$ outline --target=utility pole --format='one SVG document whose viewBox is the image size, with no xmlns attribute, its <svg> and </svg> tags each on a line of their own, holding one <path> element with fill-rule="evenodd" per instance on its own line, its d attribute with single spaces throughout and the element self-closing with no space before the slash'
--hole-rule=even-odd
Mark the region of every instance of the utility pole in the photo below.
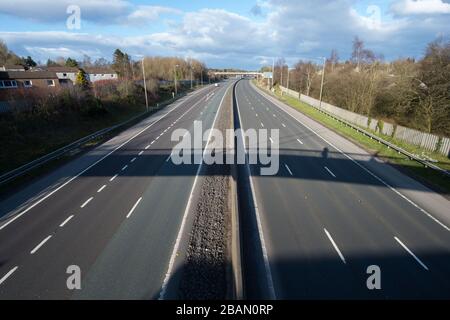
<svg viewBox="0 0 450 320">
<path fill-rule="evenodd" d="M 190 66 L 190 86 L 192 90 L 193 88 L 193 79 L 192 66 Z"/>
<path fill-rule="evenodd" d="M 323 88 L 324 83 L 325 69 L 326 59 L 324 56 L 323 61 L 323 68 L 322 73 L 321 86 L 320 91 L 319 108 L 321 109 L 322 104 L 322 100 Z"/>
<path fill-rule="evenodd" d="M 142 70 L 143 74 L 144 88 L 145 96 L 146 106 L 147 112 L 149 111 L 148 100 L 147 92 L 146 81 L 145 72 L 144 59 L 146 58 L 143 58 L 142 61 Z"/>
<path fill-rule="evenodd" d="M 203 67 L 201 70 L 201 86 L 203 86 Z"/>
</svg>

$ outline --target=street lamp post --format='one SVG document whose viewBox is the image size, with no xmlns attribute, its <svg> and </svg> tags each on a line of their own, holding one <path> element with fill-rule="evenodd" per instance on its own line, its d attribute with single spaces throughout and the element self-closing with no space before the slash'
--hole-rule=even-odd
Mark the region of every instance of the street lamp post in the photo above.
<svg viewBox="0 0 450 320">
<path fill-rule="evenodd" d="M 319 109 L 321 109 L 322 105 L 323 86 L 324 84 L 325 68 L 326 63 L 326 59 L 324 56 L 323 61 L 323 66 L 322 75 L 320 91 L 319 105 Z"/>
<path fill-rule="evenodd" d="M 146 107 L 147 112 L 149 111 L 148 98 L 147 94 L 146 79 L 145 74 L 145 70 L 144 59 L 146 58 L 142 58 L 142 70 L 143 74 L 144 88 L 145 95 Z"/>
<path fill-rule="evenodd" d="M 175 93 L 175 97 L 177 94 L 177 74 L 176 70 L 179 66 L 180 65 L 175 65 L 174 70 L 174 77 Z"/>
</svg>

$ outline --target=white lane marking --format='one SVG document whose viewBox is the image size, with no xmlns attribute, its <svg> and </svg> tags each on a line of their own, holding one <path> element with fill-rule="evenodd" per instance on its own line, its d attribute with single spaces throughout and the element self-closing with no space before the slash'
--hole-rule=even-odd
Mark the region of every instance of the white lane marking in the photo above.
<svg viewBox="0 0 450 320">
<path fill-rule="evenodd" d="M 128 166 L 129 165 L 125 165 L 121 170 L 122 171 L 126 170 Z"/>
<path fill-rule="evenodd" d="M 346 263 L 346 261 L 343 255 L 339 249 L 335 242 L 328 231 L 324 227 L 324 230 L 327 236 L 332 244 L 334 248 L 337 252 L 339 256 L 345 265 Z"/>
<path fill-rule="evenodd" d="M 99 193 L 107 186 L 105 185 L 104 185 L 98 189 L 97 192 L 98 193 Z"/>
<path fill-rule="evenodd" d="M 303 145 L 303 142 L 299 139 L 297 139 L 298 142 Z"/>
<path fill-rule="evenodd" d="M 18 268 L 18 266 L 16 266 L 13 268 L 0 279 L 0 285 L 10 277 Z"/>
<path fill-rule="evenodd" d="M 33 254 L 39 250 L 52 236 L 53 235 L 50 235 L 48 236 L 37 245 L 30 253 L 31 254 Z"/>
<path fill-rule="evenodd" d="M 429 271 L 428 267 L 408 248 L 405 244 L 395 236 L 396 237 L 394 237 L 397 242 L 414 258 L 425 270 Z"/>
<path fill-rule="evenodd" d="M 270 108 L 266 107 L 266 110 L 269 111 L 269 109 Z"/>
<path fill-rule="evenodd" d="M 108 181 L 112 182 L 118 175 L 119 174 L 116 174 Z"/>
<path fill-rule="evenodd" d="M 283 122 L 282 125 L 283 127 L 287 127 L 286 126 Z"/>
<path fill-rule="evenodd" d="M 370 170 L 363 165 L 358 162 L 339 148 L 322 136 L 309 126 L 304 123 L 289 112 L 284 109 L 273 102 L 270 102 L 275 106 L 289 115 L 296 121 L 308 129 L 321 139 L 339 152 L 347 158 L 369 174 L 399 196 L 409 203 L 421 212 L 426 215 L 442 227 L 448 231 L 450 231 L 450 227 L 447 226 L 413 201 L 399 191 Z"/>
<path fill-rule="evenodd" d="M 258 117 L 258 114 L 256 112 L 256 117 Z"/>
<path fill-rule="evenodd" d="M 94 198 L 92 197 L 91 197 L 83 203 L 80 207 L 83 208 Z"/>
<path fill-rule="evenodd" d="M 176 257 L 178 254 L 180 243 L 186 222 L 187 218 L 193 198 L 194 191 L 196 187 L 201 168 L 202 168 L 204 161 L 202 161 L 198 167 L 186 207 L 179 230 L 177 236 L 173 250 L 169 262 L 169 266 L 162 284 L 160 293 L 159 300 L 164 300 L 166 293 L 167 286 L 170 278 L 171 278 Z M 213 121 L 212 128 L 214 128 L 219 113 L 225 97 L 228 91 L 232 87 L 228 87 L 221 100 L 217 111 Z M 207 148 L 207 147 L 210 142 L 212 134 L 212 130 L 211 130 L 208 137 L 205 147 L 203 151 L 203 156 L 204 158 Z"/>
<path fill-rule="evenodd" d="M 334 177 L 335 178 L 337 177 L 335 175 L 328 167 L 324 166 L 324 167 L 328 172 L 328 173 Z"/>
<path fill-rule="evenodd" d="M 287 164 L 284 164 L 286 169 L 287 169 L 290 175 L 293 176 L 293 174 L 291 170 L 290 169 Z"/>
<path fill-rule="evenodd" d="M 186 100 L 182 100 L 175 107 L 165 114 L 164 114 L 137 133 L 121 144 L 104 156 L 89 166 L 78 173 L 60 186 L 37 201 L 2 225 L 0 226 L 0 230 L 4 229 L 7 226 L 22 216 L 33 208 L 41 203 L 47 199 L 55 193 L 60 190 L 74 180 L 93 167 L 102 161 L 121 148 L 129 142 L 147 130 L 162 119 L 169 115 L 172 112 L 180 107 Z M 203 97 L 193 105 L 189 110 L 198 104 L 203 100 Z M 197 93 L 203 92 L 207 87 L 200 89 Z M 194 95 L 197 96 L 197 94 Z"/>
<path fill-rule="evenodd" d="M 71 215 L 58 226 L 60 227 L 64 227 L 64 225 L 66 225 L 74 216 L 75 215 Z"/>
<path fill-rule="evenodd" d="M 273 117 L 276 118 L 276 116 L 277 115 L 273 114 Z"/>
<path fill-rule="evenodd" d="M 130 160 L 130 163 L 133 163 L 137 158 L 135 156 L 134 158 Z"/>
<path fill-rule="evenodd" d="M 255 187 L 254 186 L 250 167 L 248 162 L 246 160 L 246 170 L 249 177 L 251 193 L 252 193 L 253 204 L 255 211 L 257 223 L 259 239 L 260 241 L 262 250 L 267 283 L 270 297 L 271 300 L 276 300 L 276 295 L 274 287 L 272 275 L 265 242 L 259 210 L 258 205 L 256 201 Z M 238 99 L 236 99 L 238 114 L 239 123 L 243 126 L 242 119 L 239 106 Z M 241 129 L 241 143 L 245 146 L 245 140 Z M 245 149 L 246 155 L 248 154 L 247 148 Z M 234 94 L 236 96 L 236 84 Z"/>
<path fill-rule="evenodd" d="M 145 151 L 140 151 L 138 154 L 138 156 L 141 156 L 144 152 Z"/>
<path fill-rule="evenodd" d="M 273 139 L 270 137 L 269 138 L 272 144 L 274 143 Z"/>
<path fill-rule="evenodd" d="M 264 127 L 264 125 L 261 121 L 261 126 Z"/>
<path fill-rule="evenodd" d="M 147 145 L 145 148 L 145 150 L 149 149 L 150 147 L 150 145 Z"/>
<path fill-rule="evenodd" d="M 150 145 L 154 144 L 155 140 L 154 140 L 152 141 L 151 141 Z"/>
<path fill-rule="evenodd" d="M 127 215 L 126 218 L 129 218 L 138 205 L 142 199 L 142 197 L 140 197 L 131 209 Z"/>
<path fill-rule="evenodd" d="M 171 155 L 169 155 L 165 161 L 166 162 L 167 162 L 171 159 Z"/>
</svg>

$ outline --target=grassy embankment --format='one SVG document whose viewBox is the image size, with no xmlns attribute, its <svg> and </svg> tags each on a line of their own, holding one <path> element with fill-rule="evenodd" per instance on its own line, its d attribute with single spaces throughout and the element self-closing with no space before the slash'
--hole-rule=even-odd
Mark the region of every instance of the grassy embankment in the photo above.
<svg viewBox="0 0 450 320">
<path fill-rule="evenodd" d="M 391 149 L 375 141 L 351 128 L 320 112 L 315 108 L 294 98 L 285 95 L 281 96 L 280 92 L 276 91 L 275 95 L 280 100 L 336 132 L 349 139 L 373 154 L 388 161 L 389 163 L 437 191 L 447 195 L 450 195 L 450 178 L 434 170 L 425 167 L 419 163 L 411 160 Z M 411 145 L 388 136 L 382 135 L 376 132 L 368 130 L 372 133 L 414 154 L 421 155 L 424 150 L 416 146 Z M 450 170 L 450 159 L 439 153 L 433 152 L 425 152 L 426 155 L 438 161 L 437 165 L 443 169 Z"/>
<path fill-rule="evenodd" d="M 143 113 L 147 109 L 141 104 L 123 104 L 106 102 L 102 112 L 94 115 L 68 109 L 67 112 L 50 112 L 28 113 L 12 115 L 0 115 L 0 143 L 2 147 L 0 154 L 0 174 L 7 172 L 62 147 L 102 129 L 110 127 L 123 122 Z M 70 159 L 74 154 L 67 154 L 67 156 L 50 162 L 1 187 L 0 192 L 8 190 L 42 174 Z M 161 108 L 172 96 L 168 90 L 160 91 L 159 99 L 153 103 L 152 110 L 157 111 L 155 106 L 158 102 Z M 107 140 L 112 135 L 118 132 L 114 132 L 94 140 L 81 147 L 78 151 L 84 151 Z M 134 121 L 129 124 L 131 126 Z"/>
</svg>

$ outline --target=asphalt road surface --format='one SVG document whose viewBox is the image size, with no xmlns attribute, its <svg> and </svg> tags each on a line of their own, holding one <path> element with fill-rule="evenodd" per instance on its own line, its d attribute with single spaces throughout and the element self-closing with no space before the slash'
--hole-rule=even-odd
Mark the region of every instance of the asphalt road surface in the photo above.
<svg viewBox="0 0 450 320">
<path fill-rule="evenodd" d="M 252 289 L 258 285 L 247 281 L 247 297 L 254 298 L 266 297 L 279 299 L 350 298 L 360 299 L 429 298 L 450 298 L 450 234 L 449 230 L 450 202 L 400 173 L 392 167 L 373 158 L 353 144 L 296 111 L 285 106 L 259 91 L 248 81 L 239 81 L 235 91 L 242 129 L 279 129 L 279 141 L 280 159 L 279 172 L 273 176 L 260 176 L 259 165 L 250 165 L 255 196 L 255 205 L 260 223 L 259 236 L 266 248 L 261 253 L 262 260 L 266 254 L 266 294 Z M 366 283 L 369 275 L 366 268 L 374 264 L 380 268 L 381 290 L 369 290 Z M 247 275 L 252 267 L 252 261 L 246 261 Z M 252 254 L 244 252 L 244 259 Z"/>
<path fill-rule="evenodd" d="M 198 90 L 147 119 L 91 152 L 63 168 L 65 177 L 54 176 L 57 187 L 51 187 L 48 176 L 25 191 L 2 203 L 2 218 L 0 222 L 0 299 L 83 299 L 87 298 L 106 299 L 155 299 L 159 297 L 186 207 L 197 171 L 198 165 L 175 165 L 168 158 L 176 142 L 171 141 L 171 133 L 178 128 L 193 130 L 193 120 L 201 120 L 205 129 L 212 126 L 221 101 L 230 83 L 217 87 L 211 86 Z M 80 267 L 82 278 L 82 290 L 68 290 L 66 282 L 69 275 L 65 272 L 70 264 Z M 14 203 L 27 200 L 18 210 L 12 210 Z"/>
</svg>

